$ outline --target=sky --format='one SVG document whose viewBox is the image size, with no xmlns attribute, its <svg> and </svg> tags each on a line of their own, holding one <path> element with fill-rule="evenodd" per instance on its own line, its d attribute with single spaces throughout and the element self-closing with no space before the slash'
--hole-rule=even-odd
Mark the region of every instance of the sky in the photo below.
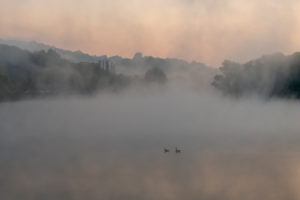
<svg viewBox="0 0 300 200">
<path fill-rule="evenodd" d="M 125 57 L 131 57 L 137 52 L 141 52 L 145 55 L 160 57 L 173 57 L 185 59 L 189 61 L 195 60 L 214 66 L 219 66 L 224 59 L 228 59 L 243 62 L 269 53 L 282 52 L 288 54 L 300 50 L 300 1 L 294 0 L 168 0 L 46 0 L 0 0 L 0 38 L 12 39 L 33 40 L 53 45 L 57 47 L 73 50 L 80 50 L 92 54 L 101 55 L 105 54 L 109 56 L 118 55 Z"/>
</svg>

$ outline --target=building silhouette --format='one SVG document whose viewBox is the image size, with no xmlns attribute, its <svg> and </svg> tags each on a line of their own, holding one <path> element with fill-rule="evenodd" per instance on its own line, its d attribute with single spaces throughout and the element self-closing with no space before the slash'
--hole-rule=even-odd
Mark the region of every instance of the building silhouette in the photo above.
<svg viewBox="0 0 300 200">
<path fill-rule="evenodd" d="M 98 64 L 99 64 L 100 69 L 104 70 L 105 71 L 114 73 L 115 71 L 115 67 L 114 63 L 113 63 L 107 59 L 103 60 L 99 60 Z"/>
</svg>

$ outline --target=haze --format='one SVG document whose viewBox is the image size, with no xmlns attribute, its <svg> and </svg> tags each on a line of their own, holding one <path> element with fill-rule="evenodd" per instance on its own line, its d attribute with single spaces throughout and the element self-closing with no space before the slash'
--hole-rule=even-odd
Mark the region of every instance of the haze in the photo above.
<svg viewBox="0 0 300 200">
<path fill-rule="evenodd" d="M 300 3 L 296 0 L 278 0 L 270 1 L 248 0 L 145 0 L 116 0 L 112 1 L 104 0 L 88 0 L 84 1 L 74 0 L 55 0 L 51 1 L 41 0 L 2 0 L 0 8 L 0 37 L 39 41 L 54 45 L 58 47 L 74 50 L 79 49 L 92 54 L 100 55 L 104 54 L 131 57 L 135 52 L 140 51 L 147 55 L 163 57 L 176 57 L 204 62 L 210 65 L 218 66 L 225 58 L 243 62 L 263 54 L 276 52 L 291 53 L 297 50 L 300 43 L 299 37 L 300 31 L 299 13 Z"/>
<path fill-rule="evenodd" d="M 295 0 L 77 0 L 0 0 L 0 200 L 183 200 L 300 200 L 300 167 L 300 52 L 300 1 Z"/>
<path fill-rule="evenodd" d="M 268 199 L 272 200 L 299 199 L 299 135 L 299 103 L 295 102 L 275 101 L 265 102 L 257 99 L 238 101 L 223 98 L 213 93 L 198 93 L 188 90 L 168 89 L 170 90 L 149 90 L 145 93 L 137 90 L 129 91 L 125 94 L 105 94 L 92 98 L 61 98 L 49 100 L 35 100 L 12 103 L 4 103 L 0 105 L 1 182 L 0 197 L 4 199 L 64 199 L 174 199 Z M 174 154 L 175 146 L 182 150 L 182 154 Z M 170 153 L 163 153 L 163 147 L 171 149 Z"/>
</svg>

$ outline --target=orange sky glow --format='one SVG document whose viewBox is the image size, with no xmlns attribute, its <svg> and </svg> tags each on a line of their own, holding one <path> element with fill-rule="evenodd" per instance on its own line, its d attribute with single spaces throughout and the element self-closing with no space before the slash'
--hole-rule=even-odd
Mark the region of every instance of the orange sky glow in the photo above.
<svg viewBox="0 0 300 200">
<path fill-rule="evenodd" d="M 171 57 L 182 58 L 190 61 L 194 60 L 218 67 L 224 59 L 229 59 L 244 62 L 248 60 L 265 54 L 277 52 L 290 53 L 300 50 L 300 1 L 294 0 L 269 0 L 263 1 L 255 0 L 116 0 L 18 0 L 1 0 L 0 13 L 0 38 L 10 38 L 28 40 L 34 40 L 70 50 L 81 50 L 87 53 L 101 55 L 105 54 L 109 56 L 118 55 L 131 58 L 137 50 L 144 54 L 159 57 Z"/>
</svg>

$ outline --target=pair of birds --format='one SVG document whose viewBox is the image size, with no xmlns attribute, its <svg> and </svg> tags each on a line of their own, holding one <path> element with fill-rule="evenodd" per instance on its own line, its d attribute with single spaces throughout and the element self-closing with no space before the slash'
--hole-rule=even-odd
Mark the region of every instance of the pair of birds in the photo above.
<svg viewBox="0 0 300 200">
<path fill-rule="evenodd" d="M 181 150 L 176 147 L 175 149 L 175 153 L 181 153 Z M 170 149 L 164 148 L 164 153 L 169 153 L 170 151 Z"/>
</svg>

